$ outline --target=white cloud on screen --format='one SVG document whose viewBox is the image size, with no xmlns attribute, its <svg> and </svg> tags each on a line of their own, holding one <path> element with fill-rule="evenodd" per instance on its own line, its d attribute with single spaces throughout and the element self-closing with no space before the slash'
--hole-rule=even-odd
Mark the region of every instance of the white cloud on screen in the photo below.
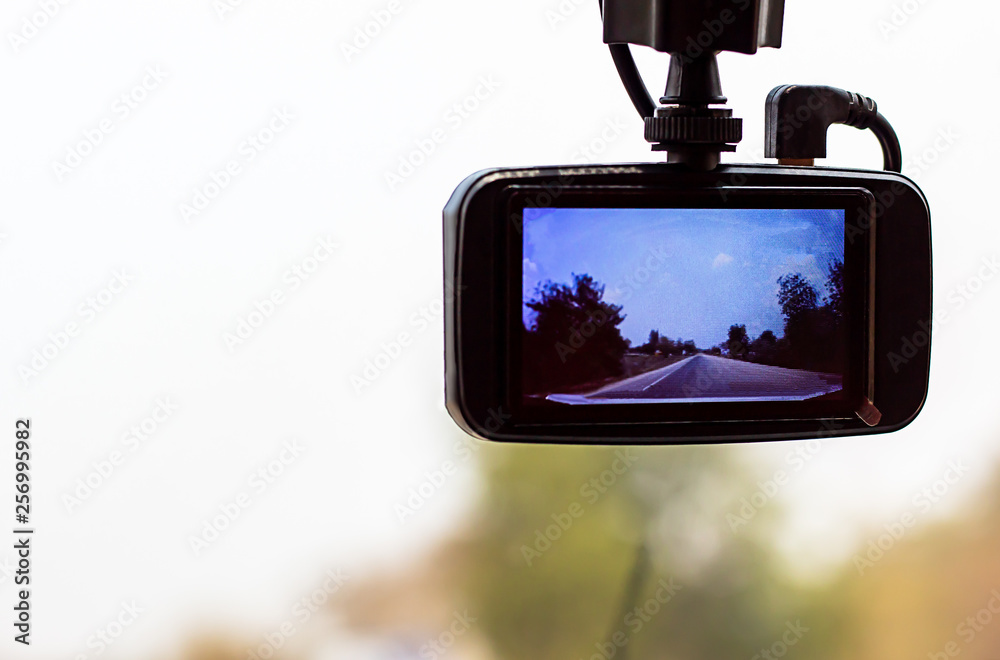
<svg viewBox="0 0 1000 660">
<path fill-rule="evenodd" d="M 713 268 L 719 268 L 730 264 L 734 261 L 733 257 L 729 255 L 724 253 L 720 253 L 713 261 Z"/>
</svg>

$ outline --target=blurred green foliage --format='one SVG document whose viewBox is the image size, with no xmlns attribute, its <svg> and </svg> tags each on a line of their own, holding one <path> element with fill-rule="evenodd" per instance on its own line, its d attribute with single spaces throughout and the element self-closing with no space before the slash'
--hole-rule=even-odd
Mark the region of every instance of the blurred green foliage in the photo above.
<svg viewBox="0 0 1000 660">
<path fill-rule="evenodd" d="M 771 649 L 790 628 L 809 631 L 795 639 L 794 646 L 815 658 L 833 657 L 849 640 L 840 634 L 844 626 L 834 600 L 790 583 L 773 563 L 774 553 L 767 546 L 773 515 L 763 510 L 750 526 L 733 528 L 726 520 L 727 507 L 757 487 L 727 448 L 609 449 L 489 446 L 483 461 L 487 486 L 479 516 L 467 588 L 482 625 L 500 659 L 680 658 L 691 660 L 748 657 L 748 651 Z M 649 566 L 635 566 L 643 548 L 648 550 Z M 638 593 L 626 594 L 629 580 L 638 580 Z"/>
<path fill-rule="evenodd" d="M 913 525 L 891 521 L 863 531 L 853 556 L 831 570 L 796 580 L 777 549 L 783 515 L 777 491 L 767 495 L 768 477 L 741 460 L 748 453 L 731 447 L 707 447 L 630 449 L 487 445 L 478 452 L 483 488 L 476 511 L 439 548 L 404 572 L 357 583 L 352 594 L 334 604 L 347 627 L 361 638 L 378 641 L 402 658 L 428 657 L 426 639 L 446 636 L 453 612 L 468 613 L 475 625 L 437 658 L 501 660 L 691 660 L 802 658 L 812 660 L 948 660 L 952 658 L 1000 658 L 1000 479 L 995 478 L 979 496 L 924 516 Z M 190 646 L 182 657 L 192 660 L 244 658 L 250 645 L 210 641 Z M 286 647 L 271 660 L 297 657 Z"/>
</svg>

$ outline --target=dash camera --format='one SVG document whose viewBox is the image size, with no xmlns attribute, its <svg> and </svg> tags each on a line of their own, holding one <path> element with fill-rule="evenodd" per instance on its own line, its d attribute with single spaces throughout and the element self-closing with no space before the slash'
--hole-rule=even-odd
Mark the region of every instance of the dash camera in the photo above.
<svg viewBox="0 0 1000 660">
<path fill-rule="evenodd" d="M 623 444 L 664 444 L 763 441 L 889 433 L 905 427 L 921 412 L 929 379 L 932 261 L 928 202 L 916 184 L 900 174 L 900 146 L 893 130 L 872 99 L 831 87 L 788 85 L 773 89 L 766 102 L 767 155 L 779 161 L 772 165 L 723 165 L 720 153 L 733 150 L 742 137 L 742 122 L 726 108 L 715 54 L 723 49 L 752 54 L 759 47 L 780 47 L 782 2 L 756 0 L 604 0 L 605 35 L 625 87 L 644 120 L 646 139 L 668 156 L 662 163 L 487 170 L 469 177 L 455 192 L 444 210 L 446 301 L 446 390 L 449 412 L 465 431 L 485 439 L 518 442 Z M 885 172 L 815 167 L 815 159 L 826 156 L 826 129 L 835 122 L 873 131 L 883 148 Z M 672 54 L 666 94 L 655 105 L 638 75 L 628 44 L 643 44 Z"/>
</svg>

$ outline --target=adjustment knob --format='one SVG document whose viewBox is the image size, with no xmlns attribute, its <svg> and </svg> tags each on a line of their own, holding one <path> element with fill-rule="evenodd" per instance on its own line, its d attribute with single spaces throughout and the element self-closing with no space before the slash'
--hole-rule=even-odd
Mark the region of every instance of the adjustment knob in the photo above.
<svg viewBox="0 0 1000 660">
<path fill-rule="evenodd" d="M 645 139 L 654 144 L 654 150 L 667 150 L 671 146 L 700 147 L 700 146 L 716 148 L 722 151 L 735 151 L 736 146 L 742 139 L 744 120 L 732 117 L 732 110 L 726 109 L 675 107 L 659 107 L 655 116 L 645 118 Z"/>
</svg>

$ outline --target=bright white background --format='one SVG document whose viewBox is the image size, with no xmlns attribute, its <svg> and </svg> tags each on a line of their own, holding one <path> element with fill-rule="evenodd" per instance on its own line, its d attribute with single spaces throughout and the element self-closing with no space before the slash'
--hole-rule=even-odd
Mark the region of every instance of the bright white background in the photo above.
<svg viewBox="0 0 1000 660">
<path fill-rule="evenodd" d="M 441 209 L 460 179 L 480 168 L 577 162 L 584 147 L 601 151 L 592 161 L 653 161 L 601 38 L 596 2 L 399 0 L 391 20 L 357 53 L 343 50 L 389 1 L 248 0 L 223 14 L 212 0 L 99 0 L 63 3 L 35 35 L 24 27 L 46 2 L 7 0 L 0 11 L 0 341 L 0 440 L 0 538 L 8 538 L 14 421 L 29 416 L 34 428 L 34 643 L 29 652 L 11 642 L 12 578 L 0 572 L 0 653 L 3 657 L 94 658 L 86 640 L 133 599 L 146 611 L 103 656 L 136 658 L 171 652 L 180 635 L 204 625 L 268 631 L 331 568 L 358 576 L 412 559 L 461 520 L 476 494 L 477 474 L 471 461 L 416 515 L 401 525 L 393 508 L 431 471 L 453 456 L 461 438 L 442 406 Z M 780 546 L 806 572 L 847 553 L 864 531 L 894 520 L 919 489 L 941 476 L 950 460 L 963 459 L 974 469 L 938 511 L 947 513 L 988 474 L 1000 437 L 998 399 L 1000 282 L 989 282 L 959 306 L 955 288 L 976 278 L 982 261 L 1000 254 L 995 194 L 996 24 L 1000 10 L 992 3 L 907 2 L 848 0 L 837 3 L 787 0 L 784 48 L 751 56 L 722 55 L 724 89 L 747 128 L 736 161 L 762 161 L 763 99 L 772 86 L 798 82 L 836 85 L 873 96 L 900 133 L 909 172 L 926 191 L 934 214 L 935 305 L 953 313 L 936 330 L 932 391 L 925 413 L 908 430 L 889 438 L 832 442 L 782 496 L 794 507 Z M 874 138 L 847 128 L 831 132 L 829 164 L 878 168 L 881 160 Z M 218 539 L 197 556 L 189 539 L 244 490 L 253 501 Z M 181 208 L 234 158 L 242 169 L 199 215 L 186 222 Z M 277 288 L 285 301 L 233 351 L 224 338 Z M 134 453 L 121 439 L 164 399 L 177 411 Z M 248 484 L 250 474 L 277 458 L 289 440 L 304 450 L 262 494 Z M 403 331 L 412 341 L 360 393 L 351 381 Z M 124 462 L 76 507 L 64 500 L 116 449 Z M 385 177 L 437 130 L 445 139 L 397 186 Z M 295 290 L 284 275 L 312 255 L 324 238 L 339 247 Z M 278 110 L 293 118 L 251 162 L 241 144 L 263 129 Z M 53 171 L 106 118 L 114 129 L 67 174 Z M 764 478 L 783 462 L 790 445 L 745 448 Z M 123 270 L 131 283 L 93 316 L 79 310 Z M 151 67 L 166 74 L 124 118 L 116 101 L 142 83 Z M 23 370 L 72 322 L 79 331 L 29 378 Z M 666 72 L 666 57 L 644 52 L 639 59 L 657 93 Z M 450 109 L 479 91 L 478 108 L 458 121 Z M 608 122 L 625 130 L 602 142 Z M 0 560 L 13 555 L 3 539 Z M 34 35 L 14 44 L 10 34 Z"/>
</svg>

